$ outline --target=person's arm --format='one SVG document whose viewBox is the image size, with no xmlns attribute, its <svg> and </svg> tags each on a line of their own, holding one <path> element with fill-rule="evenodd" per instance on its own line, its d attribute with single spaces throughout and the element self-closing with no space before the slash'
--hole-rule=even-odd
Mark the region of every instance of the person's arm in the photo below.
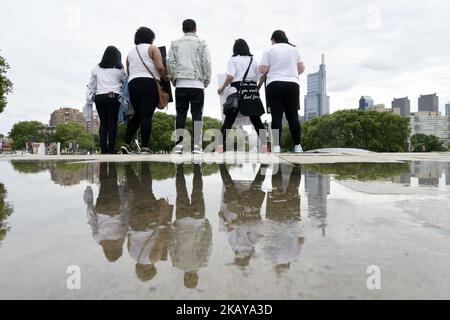
<svg viewBox="0 0 450 320">
<path fill-rule="evenodd" d="M 304 66 L 303 59 L 301 57 L 300 52 L 297 50 L 296 49 L 297 53 L 297 63 L 298 75 L 302 75 L 300 74 L 304 73 L 305 69 L 305 64 Z"/>
<path fill-rule="evenodd" d="M 176 59 L 173 46 L 174 46 L 173 42 L 172 42 L 169 50 L 167 62 L 168 73 L 170 80 L 171 80 L 174 87 L 176 86 L 175 72 L 176 68 Z"/>
<path fill-rule="evenodd" d="M 95 71 L 96 69 L 94 68 L 91 73 L 90 79 L 88 84 L 87 87 L 88 88 L 86 92 L 86 101 L 89 103 L 93 103 L 94 98 L 97 88 L 97 75 Z"/>
<path fill-rule="evenodd" d="M 211 72 L 212 74 L 211 67 L 211 58 L 209 49 L 206 43 L 205 41 L 203 45 L 202 64 L 202 69 L 204 77 L 204 85 L 206 89 L 209 85 L 211 81 Z"/>
<path fill-rule="evenodd" d="M 161 78 L 167 81 L 168 81 L 168 77 L 167 76 L 165 67 L 162 60 L 162 56 L 159 48 L 155 46 L 151 45 L 149 49 L 149 54 L 150 58 L 154 61 L 155 67 Z"/>
<path fill-rule="evenodd" d="M 221 95 L 224 93 L 225 88 L 231 84 L 233 82 L 234 78 L 233 76 L 229 75 L 227 75 L 226 79 L 222 86 L 218 89 L 218 94 Z"/>
<path fill-rule="evenodd" d="M 129 63 L 128 56 L 126 60 L 126 65 L 127 75 L 129 75 L 129 65 L 130 67 Z"/>
<path fill-rule="evenodd" d="M 259 71 L 264 77 L 269 72 L 270 66 L 269 59 L 269 55 L 268 51 L 265 51 L 263 54 L 259 67 Z"/>
<path fill-rule="evenodd" d="M 225 80 L 223 84 L 218 90 L 218 94 L 221 95 L 223 94 L 226 87 L 232 83 L 236 75 L 236 67 L 234 62 L 232 58 L 227 62 L 226 75 L 227 75 Z"/>
<path fill-rule="evenodd" d="M 305 66 L 303 62 L 301 62 L 297 64 L 298 74 L 298 75 L 302 75 L 300 74 L 304 73 L 305 69 Z"/>
<path fill-rule="evenodd" d="M 267 76 L 266 75 L 262 75 L 259 80 L 257 88 L 258 92 L 259 91 L 266 81 L 267 80 Z"/>
</svg>

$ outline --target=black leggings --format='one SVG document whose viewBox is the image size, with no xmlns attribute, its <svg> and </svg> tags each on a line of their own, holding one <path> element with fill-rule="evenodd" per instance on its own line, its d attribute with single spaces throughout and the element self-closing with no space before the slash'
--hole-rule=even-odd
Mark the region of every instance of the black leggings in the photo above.
<svg viewBox="0 0 450 320">
<path fill-rule="evenodd" d="M 295 145 L 301 144 L 301 132 L 298 111 L 300 105 L 299 96 L 299 84 L 292 82 L 288 82 L 276 81 L 271 83 L 267 87 L 267 98 L 271 109 L 272 121 L 272 134 L 275 140 L 276 145 L 281 139 L 283 112 L 285 113 L 293 140 Z"/>
<path fill-rule="evenodd" d="M 136 78 L 129 83 L 130 101 L 134 109 L 135 113 L 128 123 L 125 140 L 125 144 L 130 144 L 138 129 L 140 128 L 141 139 L 142 147 L 149 147 L 152 125 L 152 118 L 158 103 L 158 94 L 155 80 L 151 78 Z"/>
<path fill-rule="evenodd" d="M 237 116 L 238 116 L 239 110 L 238 112 L 231 114 L 226 115 L 225 118 L 224 122 L 221 129 L 223 140 L 223 145 L 225 148 L 226 144 L 227 136 L 226 137 L 227 130 L 230 130 L 235 121 Z M 261 132 L 260 131 L 260 130 L 264 130 L 265 132 L 265 128 L 263 124 L 260 116 L 249 116 L 250 120 L 252 123 L 259 137 Z"/>
<path fill-rule="evenodd" d="M 117 133 L 117 129 L 118 115 L 120 104 L 118 100 L 118 95 L 109 96 L 108 94 L 101 94 L 95 96 L 95 102 L 97 111 L 100 119 L 99 138 L 100 147 L 103 154 L 108 153 L 115 153 L 115 148 Z"/>
</svg>

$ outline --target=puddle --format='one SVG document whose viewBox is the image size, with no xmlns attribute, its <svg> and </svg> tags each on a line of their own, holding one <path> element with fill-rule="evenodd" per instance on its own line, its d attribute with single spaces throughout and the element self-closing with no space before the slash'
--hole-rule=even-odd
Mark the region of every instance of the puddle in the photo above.
<svg viewBox="0 0 450 320">
<path fill-rule="evenodd" d="M 435 162 L 332 164 L 293 166 L 286 164 L 204 165 L 156 163 L 85 163 L 2 161 L 0 165 L 0 299 L 330 299 L 419 299 L 423 298 L 450 299 L 450 163 Z M 381 271 L 381 290 L 368 290 L 369 266 L 378 266 Z M 69 290 L 66 283 L 71 276 L 67 271 L 71 265 L 80 270 L 81 290 Z"/>
</svg>

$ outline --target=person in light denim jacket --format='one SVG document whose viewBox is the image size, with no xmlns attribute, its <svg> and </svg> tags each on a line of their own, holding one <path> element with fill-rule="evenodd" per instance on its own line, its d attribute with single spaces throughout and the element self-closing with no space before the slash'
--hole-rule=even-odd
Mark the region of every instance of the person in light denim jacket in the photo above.
<svg viewBox="0 0 450 320">
<path fill-rule="evenodd" d="M 206 41 L 199 38 L 196 34 L 197 30 L 195 20 L 188 19 L 183 22 L 183 28 L 184 36 L 172 42 L 169 52 L 168 59 L 168 72 L 171 80 L 176 89 L 175 95 L 176 101 L 176 109 L 177 115 L 176 120 L 177 140 L 174 152 L 180 154 L 183 152 L 183 129 L 185 129 L 185 123 L 190 104 L 194 130 L 194 153 L 198 154 L 202 154 L 202 120 L 204 101 L 204 89 L 207 88 L 211 81 L 211 62 L 210 53 Z"/>
</svg>

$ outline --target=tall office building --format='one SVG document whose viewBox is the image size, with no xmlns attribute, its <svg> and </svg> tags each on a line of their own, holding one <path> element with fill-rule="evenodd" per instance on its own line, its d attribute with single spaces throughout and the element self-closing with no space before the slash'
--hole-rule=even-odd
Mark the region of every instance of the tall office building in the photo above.
<svg viewBox="0 0 450 320">
<path fill-rule="evenodd" d="M 319 226 L 322 230 L 322 235 L 326 237 L 327 215 L 327 199 L 330 192 L 330 175 L 324 175 L 320 174 L 310 171 L 305 171 L 305 190 L 307 195 L 308 203 L 308 217 L 314 218 L 319 222 Z"/>
<path fill-rule="evenodd" d="M 396 109 L 396 108 L 400 109 L 400 114 L 405 117 L 409 117 L 411 112 L 410 111 L 410 101 L 408 97 L 404 97 L 406 98 L 394 98 L 394 100 L 392 102 L 392 109 Z"/>
<path fill-rule="evenodd" d="M 307 80 L 307 94 L 305 97 L 305 120 L 307 120 L 323 115 L 330 113 L 330 99 L 327 95 L 326 86 L 326 73 L 325 56 L 326 55 L 322 54 L 322 62 L 318 72 L 308 75 Z"/>
<path fill-rule="evenodd" d="M 450 117 L 450 102 L 448 102 L 445 106 L 445 116 Z"/>
<path fill-rule="evenodd" d="M 366 109 L 374 106 L 374 100 L 369 96 L 362 96 L 359 101 L 359 110 L 363 110 L 362 111 L 366 110 Z"/>
<path fill-rule="evenodd" d="M 436 93 L 435 94 L 423 95 L 420 96 L 418 100 L 418 111 L 421 112 L 433 112 L 438 113 L 439 111 L 439 99 Z"/>
</svg>

